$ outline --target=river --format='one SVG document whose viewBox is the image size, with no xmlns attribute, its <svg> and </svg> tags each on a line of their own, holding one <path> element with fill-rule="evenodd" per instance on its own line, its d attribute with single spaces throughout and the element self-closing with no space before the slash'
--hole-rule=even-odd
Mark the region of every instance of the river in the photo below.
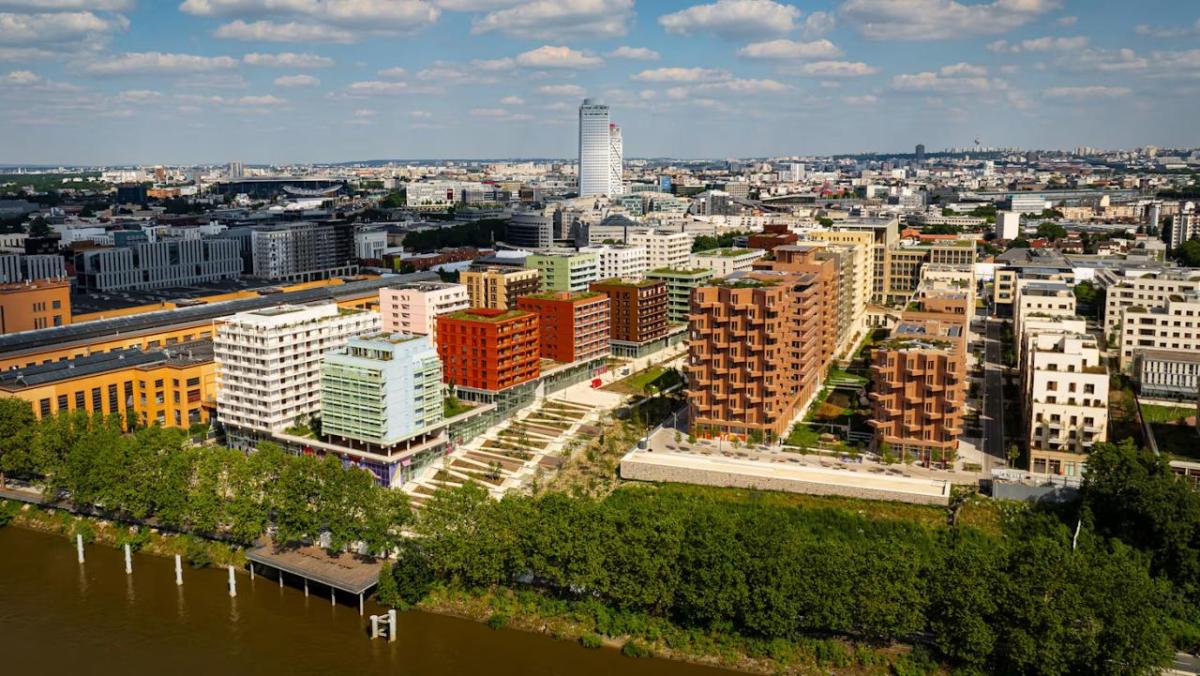
<svg viewBox="0 0 1200 676">
<path fill-rule="evenodd" d="M 532 676 L 548 675 L 595 676 L 603 674 L 685 676 L 715 676 L 728 672 L 666 660 L 625 658 L 613 649 L 588 650 L 572 642 L 514 630 L 493 630 L 472 621 L 418 612 L 400 614 L 397 642 L 368 639 L 368 619 L 359 616 L 357 606 L 331 605 L 327 596 L 311 595 L 260 576 L 255 581 L 239 574 L 236 599 L 228 597 L 224 570 L 184 568 L 184 586 L 175 586 L 173 560 L 135 554 L 132 575 L 125 575 L 122 552 L 100 545 L 86 547 L 86 564 L 77 564 L 73 543 L 63 538 L 8 526 L 0 529 L 0 673 L 115 676 L 215 674 L 298 675 L 356 674 Z M 368 604 L 367 615 L 382 611 Z"/>
</svg>

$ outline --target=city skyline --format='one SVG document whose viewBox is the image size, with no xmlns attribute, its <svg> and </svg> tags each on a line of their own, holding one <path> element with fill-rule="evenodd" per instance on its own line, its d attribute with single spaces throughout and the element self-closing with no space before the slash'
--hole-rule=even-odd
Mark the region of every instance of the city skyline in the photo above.
<svg viewBox="0 0 1200 676">
<path fill-rule="evenodd" d="M 755 0 L 586 1 L 404 0 L 394 2 L 199 0 L 155 4 L 133 0 L 0 0 L 0 143 L 6 164 L 216 163 L 239 157 L 253 163 L 334 162 L 387 158 L 573 157 L 575 111 L 580 99 L 591 96 L 609 104 L 623 127 L 628 156 L 685 158 L 827 154 L 966 146 L 1075 147 L 1188 146 L 1197 143 L 1184 111 L 1198 102 L 1200 13 L 1177 2 L 1118 3 L 1053 0 L 962 2 L 955 0 L 829 0 L 795 3 Z"/>
</svg>

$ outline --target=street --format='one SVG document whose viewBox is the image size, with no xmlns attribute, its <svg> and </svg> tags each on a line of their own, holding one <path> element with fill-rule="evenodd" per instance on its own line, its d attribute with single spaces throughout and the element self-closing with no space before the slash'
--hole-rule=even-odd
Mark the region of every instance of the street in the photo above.
<svg viewBox="0 0 1200 676">
<path fill-rule="evenodd" d="M 983 405 L 983 414 L 981 418 L 984 441 L 984 476 L 989 476 L 993 467 L 1005 467 L 1007 463 L 1005 454 L 1004 433 L 1004 407 L 1003 382 L 1004 376 L 1002 335 L 1003 322 L 987 318 L 986 323 Z"/>
</svg>

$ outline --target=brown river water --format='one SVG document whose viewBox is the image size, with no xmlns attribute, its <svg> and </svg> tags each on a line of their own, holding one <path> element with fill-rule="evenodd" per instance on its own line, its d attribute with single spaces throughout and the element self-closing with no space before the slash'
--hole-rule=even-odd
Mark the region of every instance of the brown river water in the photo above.
<svg viewBox="0 0 1200 676">
<path fill-rule="evenodd" d="M 603 674 L 685 676 L 715 676 L 732 673 L 668 660 L 625 658 L 612 649 L 590 650 L 571 642 L 514 630 L 494 630 L 467 620 L 416 612 L 400 614 L 397 642 L 368 639 L 369 620 L 345 600 L 332 607 L 326 589 L 313 585 L 312 597 L 289 585 L 281 589 L 273 578 L 238 576 L 237 598 L 228 597 L 225 570 L 184 568 L 184 586 L 176 587 L 172 559 L 134 554 L 133 575 L 125 575 L 122 552 L 103 545 L 87 545 L 85 564 L 78 564 L 73 543 L 60 537 L 10 527 L 0 529 L 0 674 L 50 676 L 179 676 L 195 674 L 316 675 L 326 674 L 431 676 L 477 674 L 492 676 L 597 676 Z M 382 612 L 368 601 L 366 615 Z"/>
</svg>

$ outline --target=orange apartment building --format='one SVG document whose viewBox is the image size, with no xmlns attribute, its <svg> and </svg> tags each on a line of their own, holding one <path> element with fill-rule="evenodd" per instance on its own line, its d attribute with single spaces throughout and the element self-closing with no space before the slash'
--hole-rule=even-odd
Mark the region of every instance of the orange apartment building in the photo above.
<svg viewBox="0 0 1200 676">
<path fill-rule="evenodd" d="M 204 341 L 179 345 L 168 350 L 122 349 L 0 372 L 0 396 L 17 397 L 30 402 L 37 418 L 72 411 L 119 415 L 125 420 L 131 411 L 142 425 L 158 424 L 185 428 L 194 423 L 208 422 L 215 407 L 216 373 L 211 342 Z"/>
<path fill-rule="evenodd" d="M 882 453 L 885 443 L 896 458 L 914 457 L 922 463 L 946 466 L 953 463 L 961 434 L 967 383 L 967 352 L 963 321 L 947 314 L 921 312 L 905 314 L 888 339 L 874 350 L 871 362 L 873 417 L 869 422 L 875 429 L 876 450 Z"/>
<path fill-rule="evenodd" d="M 754 269 L 806 274 L 812 275 L 821 301 L 820 348 L 819 369 L 823 375 L 828 368 L 837 349 L 839 338 L 839 320 L 837 312 L 839 301 L 838 270 L 835 261 L 825 257 L 826 252 L 823 245 L 796 245 L 778 247 L 773 250 L 774 260 L 756 261 Z"/>
<path fill-rule="evenodd" d="M 496 392 L 538 378 L 540 374 L 539 319 L 537 314 L 520 310 L 498 310 L 482 308 L 474 308 L 437 317 L 437 350 L 443 364 L 443 380 L 452 386 Z"/>
<path fill-rule="evenodd" d="M 747 241 L 747 248 L 771 251 L 780 246 L 794 245 L 799 239 L 798 235 L 790 231 L 786 224 L 765 224 L 761 232 L 749 235 Z"/>
<path fill-rule="evenodd" d="M 824 288 L 815 274 L 763 271 L 738 274 L 693 291 L 691 302 L 689 354 L 687 367 L 689 404 L 693 433 L 703 437 L 730 436 L 752 440 L 768 440 L 785 436 L 793 418 L 817 390 L 830 355 L 823 350 L 821 335 L 824 321 L 822 299 Z"/>
<path fill-rule="evenodd" d="M 620 279 L 609 279 L 591 284 L 590 290 L 606 294 L 610 302 L 610 335 L 612 341 L 637 345 L 657 340 L 666 335 L 668 328 L 668 292 L 666 283 L 660 280 L 625 281 Z"/>
<path fill-rule="evenodd" d="M 588 360 L 609 354 L 609 332 L 610 300 L 605 294 L 594 292 L 549 292 L 517 298 L 517 309 L 538 314 L 540 358 L 566 363 Z"/>
<path fill-rule="evenodd" d="M 33 281 L 0 285 L 0 335 L 67 325 L 72 322 L 70 295 L 71 282 L 66 279 L 43 279 Z"/>
</svg>

